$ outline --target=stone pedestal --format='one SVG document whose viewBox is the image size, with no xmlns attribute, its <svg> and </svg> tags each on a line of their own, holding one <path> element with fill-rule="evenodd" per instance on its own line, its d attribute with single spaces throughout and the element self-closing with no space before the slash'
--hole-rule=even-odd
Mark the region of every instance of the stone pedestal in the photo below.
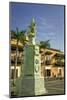
<svg viewBox="0 0 67 100">
<path fill-rule="evenodd" d="M 39 78 L 41 77 L 35 79 L 35 95 L 43 95 L 47 93 L 46 89 L 44 84 L 45 84 L 44 78 L 43 77 Z"/>
<path fill-rule="evenodd" d="M 41 76 L 41 56 L 39 52 L 39 46 L 37 45 L 35 45 L 35 50 L 34 48 L 35 53 L 34 58 L 34 72 L 35 86 L 35 95 L 42 95 L 46 93 L 45 85 L 45 81 L 43 76 Z"/>
<path fill-rule="evenodd" d="M 17 81 L 18 84 L 16 89 L 18 89 L 16 91 L 18 96 L 29 96 L 42 95 L 46 93 L 45 85 L 45 81 L 43 76 L 41 76 L 41 58 L 39 52 L 39 46 L 37 45 L 26 45 L 24 49 L 24 63 L 23 72 L 20 78 L 19 79 L 19 84 Z"/>
</svg>

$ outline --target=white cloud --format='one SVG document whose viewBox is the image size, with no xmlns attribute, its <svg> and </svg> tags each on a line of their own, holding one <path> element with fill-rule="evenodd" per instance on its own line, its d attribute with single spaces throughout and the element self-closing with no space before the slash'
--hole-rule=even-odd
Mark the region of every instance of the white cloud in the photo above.
<svg viewBox="0 0 67 100">
<path fill-rule="evenodd" d="M 54 28 L 54 25 L 53 25 L 47 21 L 48 20 L 44 18 L 46 17 L 38 17 L 37 20 L 37 25 L 38 29 L 43 30 L 41 29 L 47 30 L 45 29 L 49 30 Z"/>
</svg>

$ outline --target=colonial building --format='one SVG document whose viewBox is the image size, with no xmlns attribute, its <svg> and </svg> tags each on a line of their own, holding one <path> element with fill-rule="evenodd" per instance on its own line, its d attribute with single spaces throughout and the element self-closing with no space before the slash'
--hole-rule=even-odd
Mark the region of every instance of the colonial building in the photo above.
<svg viewBox="0 0 67 100">
<path fill-rule="evenodd" d="M 58 50 L 54 49 L 50 49 L 52 48 L 48 49 L 42 49 L 40 50 L 41 56 L 41 63 L 42 71 L 42 75 L 43 75 L 47 78 L 61 77 L 63 78 L 64 76 L 64 53 Z"/>
<path fill-rule="evenodd" d="M 64 53 L 60 51 L 55 49 L 50 49 L 52 48 L 48 49 L 44 49 L 42 48 L 40 49 L 41 59 L 41 75 L 44 75 L 45 78 L 49 78 L 62 77 L 63 79 L 64 75 Z M 12 80 L 14 77 L 14 69 L 16 57 L 16 42 L 17 42 L 15 38 L 13 36 L 11 39 L 11 43 L 10 41 L 11 45 L 11 50 L 10 57 L 11 63 L 10 67 L 11 71 L 10 70 L 11 74 L 10 72 L 11 75 L 10 76 Z M 18 78 L 20 76 L 22 67 L 21 68 L 21 63 L 23 63 L 23 44 L 19 42 L 18 47 L 18 55 L 17 59 L 16 74 L 16 78 Z"/>
<path fill-rule="evenodd" d="M 16 41 L 17 43 L 16 39 L 12 38 L 11 41 L 11 52 L 10 56 L 11 62 L 11 72 L 10 70 L 11 74 L 11 79 L 15 78 L 14 77 L 14 69 L 16 57 Z M 16 78 L 20 76 L 21 72 L 21 68 L 22 58 L 23 54 L 22 56 L 23 52 L 23 46 L 19 41 L 18 48 L 18 55 L 17 60 L 16 73 Z"/>
</svg>

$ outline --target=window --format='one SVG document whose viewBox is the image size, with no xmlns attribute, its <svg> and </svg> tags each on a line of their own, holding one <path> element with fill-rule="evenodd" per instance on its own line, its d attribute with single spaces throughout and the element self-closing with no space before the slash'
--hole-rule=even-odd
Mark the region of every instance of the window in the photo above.
<svg viewBox="0 0 67 100">
<path fill-rule="evenodd" d="M 62 71 L 61 73 L 61 69 L 59 69 L 59 75 L 61 75 Z"/>
<path fill-rule="evenodd" d="M 48 68 L 45 72 L 46 76 L 51 76 L 51 70 L 49 69 Z"/>
<path fill-rule="evenodd" d="M 45 60 L 45 64 L 48 65 L 52 64 L 51 63 L 51 56 L 46 56 Z"/>
</svg>

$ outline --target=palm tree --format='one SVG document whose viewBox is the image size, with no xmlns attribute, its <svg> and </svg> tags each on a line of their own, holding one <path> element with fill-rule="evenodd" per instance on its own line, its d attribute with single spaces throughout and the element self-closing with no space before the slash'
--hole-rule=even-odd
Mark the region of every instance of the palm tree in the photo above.
<svg viewBox="0 0 67 100">
<path fill-rule="evenodd" d="M 47 48 L 50 48 L 50 45 L 49 41 L 51 40 L 46 40 L 48 41 L 40 41 L 40 48 L 45 48 L 43 49 Z"/>
<path fill-rule="evenodd" d="M 24 46 L 25 42 L 25 34 L 23 33 L 27 32 L 25 30 L 21 31 L 18 30 L 18 28 L 16 28 L 16 31 L 11 31 L 11 37 L 14 37 L 16 40 L 16 52 L 15 61 L 14 72 L 13 85 L 15 85 L 16 75 L 16 68 L 17 64 L 18 52 L 18 47 L 19 41 L 23 43 Z"/>
</svg>

